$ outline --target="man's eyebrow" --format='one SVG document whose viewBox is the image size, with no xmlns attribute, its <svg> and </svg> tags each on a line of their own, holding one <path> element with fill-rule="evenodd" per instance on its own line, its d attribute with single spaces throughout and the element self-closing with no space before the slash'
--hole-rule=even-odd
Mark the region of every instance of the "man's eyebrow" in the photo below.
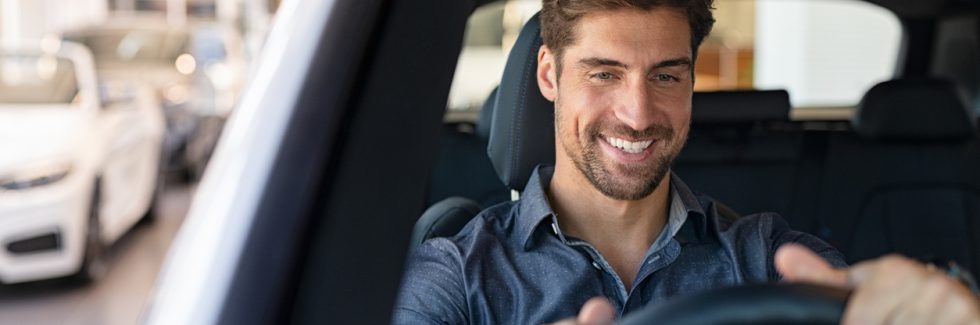
<svg viewBox="0 0 980 325">
<path fill-rule="evenodd" d="M 579 64 L 587 67 L 604 66 L 610 66 L 628 69 L 628 65 L 613 59 L 597 57 L 591 57 L 579 60 Z M 686 57 L 679 57 L 662 61 L 661 61 L 654 65 L 651 69 L 680 66 L 691 66 L 692 64 L 691 59 Z"/>
<path fill-rule="evenodd" d="M 579 60 L 579 64 L 589 67 L 602 66 L 611 66 L 624 68 L 624 69 L 629 67 L 626 64 L 612 59 L 596 57 L 589 57 L 591 58 L 586 58 Z"/>
<path fill-rule="evenodd" d="M 686 57 L 682 57 L 678 58 L 670 59 L 662 61 L 653 66 L 653 69 L 669 67 L 682 66 L 686 66 L 690 67 L 692 64 L 691 59 Z"/>
</svg>

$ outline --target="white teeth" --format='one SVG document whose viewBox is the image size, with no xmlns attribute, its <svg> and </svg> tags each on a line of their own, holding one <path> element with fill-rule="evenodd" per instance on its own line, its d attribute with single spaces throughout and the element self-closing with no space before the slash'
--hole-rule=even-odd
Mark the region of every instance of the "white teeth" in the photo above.
<svg viewBox="0 0 980 325">
<path fill-rule="evenodd" d="M 650 140 L 636 142 L 632 142 L 622 139 L 610 137 L 606 139 L 608 143 L 628 153 L 639 153 L 646 149 L 654 141 Z"/>
</svg>

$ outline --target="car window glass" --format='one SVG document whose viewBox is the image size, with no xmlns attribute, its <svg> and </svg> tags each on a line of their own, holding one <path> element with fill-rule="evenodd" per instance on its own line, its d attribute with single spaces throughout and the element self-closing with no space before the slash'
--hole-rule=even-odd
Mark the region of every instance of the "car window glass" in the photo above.
<svg viewBox="0 0 980 325">
<path fill-rule="evenodd" d="M 897 18 L 888 10 L 862 1 L 754 0 L 718 0 L 716 4 L 715 18 L 717 22 L 711 34 L 701 47 L 697 64 L 697 90 L 765 89 L 788 89 L 794 108 L 848 106 L 854 106 L 868 89 L 875 84 L 892 78 L 896 67 L 901 37 L 901 27 Z"/>
<path fill-rule="evenodd" d="M 901 40 L 901 26 L 895 15 L 881 7 L 860 1 L 822 0 L 716 0 L 715 5 L 716 26 L 699 50 L 699 56 L 696 66 L 696 91 L 748 89 L 785 89 L 789 91 L 794 108 L 853 107 L 873 84 L 893 78 Z M 511 0 L 479 7 L 469 19 L 464 46 L 458 63 L 448 101 L 449 116 L 469 116 L 475 120 L 475 114 L 460 114 L 478 110 L 490 92 L 499 82 L 507 54 L 523 23 L 540 9 L 540 0 Z"/>
<path fill-rule="evenodd" d="M 490 92 L 499 84 L 507 55 L 524 23 L 540 9 L 540 0 L 513 0 L 488 4 L 477 9 L 470 17 L 467 24 L 463 47 L 456 69 L 448 101 L 449 113 L 470 112 L 477 112 Z"/>
</svg>

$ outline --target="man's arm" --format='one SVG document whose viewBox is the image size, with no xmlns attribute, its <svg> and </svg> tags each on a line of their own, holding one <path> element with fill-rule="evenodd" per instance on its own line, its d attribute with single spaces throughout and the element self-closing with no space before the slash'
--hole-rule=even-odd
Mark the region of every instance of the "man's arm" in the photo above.
<svg viewBox="0 0 980 325">
<path fill-rule="evenodd" d="M 418 248 L 410 259 L 395 306 L 392 324 L 467 324 L 465 288 L 462 279 L 462 267 L 457 248 L 452 242 L 444 238 L 437 238 L 426 241 Z"/>
<path fill-rule="evenodd" d="M 788 244 L 796 244 L 807 248 L 814 253 L 822 258 L 833 267 L 838 268 L 842 268 L 847 267 L 844 255 L 835 248 L 814 235 L 792 230 L 787 222 L 780 217 L 775 216 L 772 220 L 769 254 L 770 279 L 775 280 L 783 280 L 782 274 L 776 270 L 774 259 L 777 249 Z"/>
</svg>

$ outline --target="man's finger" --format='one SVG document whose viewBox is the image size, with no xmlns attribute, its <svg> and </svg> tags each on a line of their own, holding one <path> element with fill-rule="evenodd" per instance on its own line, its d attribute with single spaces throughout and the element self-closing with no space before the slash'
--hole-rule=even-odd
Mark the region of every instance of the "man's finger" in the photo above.
<svg viewBox="0 0 980 325">
<path fill-rule="evenodd" d="M 611 324 L 615 321 L 616 313 L 612 304 L 605 297 L 593 297 L 585 303 L 580 311 L 577 319 L 578 324 L 587 325 L 602 325 Z"/>
<path fill-rule="evenodd" d="M 783 276 L 785 280 L 793 282 L 807 282 L 819 284 L 843 287 L 849 286 L 847 271 L 834 268 L 822 258 L 803 246 L 794 244 L 787 244 L 778 248 L 775 254 L 774 263 L 777 271 Z"/>
<path fill-rule="evenodd" d="M 907 304 L 924 304 L 919 301 L 924 296 L 921 288 L 926 269 L 921 265 L 906 258 L 894 255 L 889 255 L 854 265 L 849 270 L 849 280 L 855 289 L 849 299 L 841 323 L 849 325 L 858 324 L 880 324 L 891 323 L 915 319 L 906 315 L 898 319 L 900 309 L 905 308 Z"/>
</svg>

